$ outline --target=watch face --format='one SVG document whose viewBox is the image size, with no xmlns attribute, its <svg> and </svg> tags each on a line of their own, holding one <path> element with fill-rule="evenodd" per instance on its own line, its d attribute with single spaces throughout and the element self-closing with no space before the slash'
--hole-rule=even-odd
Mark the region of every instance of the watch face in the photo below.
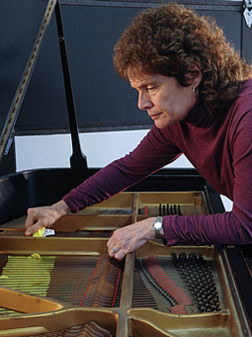
<svg viewBox="0 0 252 337">
<path fill-rule="evenodd" d="M 162 226 L 162 222 L 155 222 L 154 224 L 154 228 L 157 230 L 161 230 Z"/>
</svg>

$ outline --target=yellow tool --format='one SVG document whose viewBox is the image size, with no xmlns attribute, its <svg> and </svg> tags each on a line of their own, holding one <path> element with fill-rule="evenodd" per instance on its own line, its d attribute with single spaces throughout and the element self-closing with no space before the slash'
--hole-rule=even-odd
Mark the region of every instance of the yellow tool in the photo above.
<svg viewBox="0 0 252 337">
<path fill-rule="evenodd" d="M 41 228 L 36 232 L 33 234 L 33 237 L 44 237 L 50 235 L 55 235 L 55 231 L 51 229 L 47 229 L 44 227 L 42 228 Z"/>
<path fill-rule="evenodd" d="M 33 234 L 33 237 L 42 237 L 45 231 L 45 227 L 41 228 L 38 230 L 38 231 Z"/>
</svg>

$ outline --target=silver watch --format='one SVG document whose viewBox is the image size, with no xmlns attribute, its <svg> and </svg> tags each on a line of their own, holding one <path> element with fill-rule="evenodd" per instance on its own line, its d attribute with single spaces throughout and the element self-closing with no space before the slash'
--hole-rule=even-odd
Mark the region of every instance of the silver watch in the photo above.
<svg viewBox="0 0 252 337">
<path fill-rule="evenodd" d="M 155 230 L 155 238 L 158 239 L 164 239 L 165 237 L 164 235 L 160 233 L 160 232 L 162 228 L 162 218 L 163 217 L 159 216 L 155 219 L 157 220 L 153 223 L 153 226 Z"/>
</svg>

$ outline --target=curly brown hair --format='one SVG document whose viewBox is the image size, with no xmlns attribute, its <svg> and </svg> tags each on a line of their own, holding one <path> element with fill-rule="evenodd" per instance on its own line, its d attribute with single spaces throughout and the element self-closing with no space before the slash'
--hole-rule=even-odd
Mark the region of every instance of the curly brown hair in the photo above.
<svg viewBox="0 0 252 337">
<path fill-rule="evenodd" d="M 211 114 L 219 113 L 229 107 L 238 94 L 241 84 L 246 80 L 252 77 L 252 68 L 242 60 L 239 54 L 225 38 L 222 29 L 217 26 L 213 18 L 200 16 L 193 10 L 187 9 L 182 5 L 174 3 L 170 3 L 160 7 L 145 10 L 132 20 L 132 24 L 125 30 L 120 39 L 114 48 L 114 64 L 119 76 L 127 80 L 129 68 L 149 74 L 158 74 L 175 77 L 181 86 L 189 86 L 193 73 L 189 78 L 188 74 L 193 72 L 187 69 L 191 62 L 197 62 L 203 74 L 202 80 L 198 88 L 200 96 Z M 197 72 L 193 75 L 197 76 Z"/>
</svg>

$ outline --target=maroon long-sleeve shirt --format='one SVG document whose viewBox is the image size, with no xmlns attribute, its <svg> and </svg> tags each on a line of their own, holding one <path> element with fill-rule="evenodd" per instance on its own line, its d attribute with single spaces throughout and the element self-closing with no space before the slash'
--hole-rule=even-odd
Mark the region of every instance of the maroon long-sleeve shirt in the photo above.
<svg viewBox="0 0 252 337">
<path fill-rule="evenodd" d="M 118 193 L 166 165 L 184 153 L 200 174 L 220 193 L 233 200 L 233 208 L 231 212 L 211 215 L 180 216 L 174 215 L 163 217 L 164 232 L 169 245 L 182 244 L 243 244 L 252 242 L 252 80 L 248 80 L 242 87 L 238 96 L 227 113 L 218 117 L 213 121 L 199 98 L 186 118 L 180 122 L 161 130 L 154 125 L 138 146 L 130 153 L 124 157 L 111 163 L 68 194 L 63 199 L 72 211 L 77 211 L 93 204 L 98 203 Z"/>
</svg>

